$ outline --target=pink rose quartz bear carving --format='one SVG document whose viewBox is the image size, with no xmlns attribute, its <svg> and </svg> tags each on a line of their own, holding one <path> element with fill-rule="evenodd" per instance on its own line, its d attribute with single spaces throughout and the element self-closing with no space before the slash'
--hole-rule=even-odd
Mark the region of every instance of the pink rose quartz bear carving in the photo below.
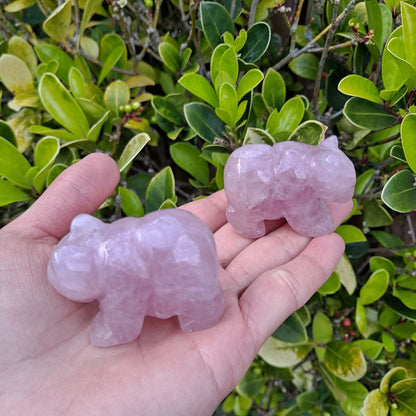
<svg viewBox="0 0 416 416">
<path fill-rule="evenodd" d="M 271 147 L 264 144 L 250 144 L 233 151 L 226 164 L 224 174 L 224 185 L 228 201 L 227 214 L 228 220 L 237 232 L 248 238 L 258 238 L 265 234 L 264 220 L 270 220 L 284 217 L 292 229 L 303 235 L 314 237 L 326 234 L 335 230 L 327 201 L 342 203 L 350 200 L 353 195 L 356 177 L 353 164 L 339 148 L 336 136 L 331 136 L 316 146 L 292 141 L 280 142 Z"/>
<path fill-rule="evenodd" d="M 90 215 L 82 214 L 74 218 L 68 235 L 63 238 L 53 252 L 48 267 L 48 278 L 56 290 L 69 299 L 82 302 L 99 301 L 100 310 L 93 320 L 90 338 L 95 346 L 110 346 L 129 342 L 135 339 L 141 331 L 145 314 L 165 319 L 177 315 L 182 330 L 189 331 L 204 329 L 217 323 L 223 313 L 224 307 L 223 298 L 218 279 L 219 269 L 215 244 L 211 231 L 194 214 L 178 209 L 169 209 L 148 214 L 142 218 L 127 217 L 107 225 Z"/>
</svg>

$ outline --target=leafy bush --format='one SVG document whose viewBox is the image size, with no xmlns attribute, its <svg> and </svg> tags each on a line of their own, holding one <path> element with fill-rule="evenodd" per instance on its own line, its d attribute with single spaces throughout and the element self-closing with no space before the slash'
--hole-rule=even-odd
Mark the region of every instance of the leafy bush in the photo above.
<svg viewBox="0 0 416 416">
<path fill-rule="evenodd" d="M 95 215 L 106 218 L 119 215 L 143 216 L 146 212 L 173 206 L 223 188 L 223 168 L 231 150 L 247 143 L 273 143 L 291 139 L 316 145 L 328 132 L 339 135 L 341 148 L 352 158 L 357 172 L 354 212 L 337 231 L 346 241 L 346 252 L 331 277 L 306 306 L 294 313 L 267 341 L 242 381 L 218 409 L 218 414 L 311 415 L 415 415 L 416 403 L 416 238 L 414 226 L 416 203 L 416 50 L 412 43 L 416 36 L 416 8 L 409 2 L 366 0 L 307 2 L 301 0 L 285 5 L 276 0 L 203 2 L 147 0 L 73 0 L 14 0 L 0 9 L 0 78 L 1 82 L 0 159 L 0 208 L 2 225 L 26 209 L 65 168 L 93 151 L 107 152 L 117 161 L 123 177 L 117 190 Z"/>
</svg>

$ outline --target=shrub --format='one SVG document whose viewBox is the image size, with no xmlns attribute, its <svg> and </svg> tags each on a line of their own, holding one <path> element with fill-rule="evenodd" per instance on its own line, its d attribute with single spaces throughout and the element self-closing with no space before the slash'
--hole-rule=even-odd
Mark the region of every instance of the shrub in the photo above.
<svg viewBox="0 0 416 416">
<path fill-rule="evenodd" d="M 291 139 L 316 145 L 328 133 L 338 134 L 341 147 L 353 161 L 358 175 L 353 213 L 337 230 L 346 242 L 346 252 L 331 277 L 305 306 L 290 316 L 267 341 L 244 378 L 218 409 L 218 414 L 251 415 L 412 415 L 416 406 L 416 238 L 414 226 L 416 203 L 416 108 L 414 103 L 416 87 L 416 51 L 411 41 L 416 37 L 416 9 L 410 2 L 342 0 L 284 4 L 275 0 L 231 0 L 195 2 L 184 0 L 107 0 L 66 1 L 42 0 L 14 0 L 0 9 L 0 78 L 1 82 L 0 161 L 0 212 L 3 225 L 28 207 L 65 168 L 94 150 L 108 153 L 117 161 L 122 175 L 121 184 L 95 215 L 106 218 L 120 214 L 138 216 L 197 198 L 222 188 L 224 163 L 232 149 L 250 143 L 273 143 Z"/>
</svg>

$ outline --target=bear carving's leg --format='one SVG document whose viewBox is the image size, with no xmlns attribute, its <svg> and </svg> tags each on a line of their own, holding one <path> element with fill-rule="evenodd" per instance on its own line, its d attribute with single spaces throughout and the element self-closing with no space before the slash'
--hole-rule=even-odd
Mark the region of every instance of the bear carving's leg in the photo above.
<svg viewBox="0 0 416 416">
<path fill-rule="evenodd" d="M 222 294 L 220 293 L 212 300 L 206 300 L 195 302 L 195 308 L 187 314 L 178 315 L 178 319 L 182 330 L 188 332 L 205 329 L 210 327 L 216 324 L 222 315 L 224 310 L 224 302 Z"/>
<path fill-rule="evenodd" d="M 265 233 L 265 229 L 264 218 L 257 217 L 254 212 L 246 211 L 236 211 L 229 207 L 228 207 L 226 212 L 227 218 L 230 223 L 236 231 L 245 237 L 250 238 L 257 238 L 262 237 Z"/>
<path fill-rule="evenodd" d="M 103 347 L 112 346 L 118 344 L 127 343 L 132 341 L 137 338 L 142 328 L 144 319 L 144 315 L 138 314 L 132 317 L 131 315 L 124 314 L 117 310 L 103 311 L 101 310 L 96 316 L 93 321 L 90 337 L 92 344 L 96 346 Z"/>
</svg>

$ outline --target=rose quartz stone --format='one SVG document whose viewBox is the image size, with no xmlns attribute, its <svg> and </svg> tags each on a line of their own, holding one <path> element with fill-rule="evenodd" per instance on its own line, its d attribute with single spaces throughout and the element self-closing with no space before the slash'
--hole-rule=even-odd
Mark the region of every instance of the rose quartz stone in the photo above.
<svg viewBox="0 0 416 416">
<path fill-rule="evenodd" d="M 98 300 L 100 310 L 93 320 L 90 337 L 93 345 L 100 346 L 110 346 L 133 341 L 141 331 L 145 314 L 164 319 L 177 315 L 181 329 L 185 331 L 201 330 L 217 323 L 223 313 L 224 302 L 218 279 L 219 270 L 216 248 L 212 233 L 204 223 L 191 213 L 177 209 L 168 209 L 148 214 L 142 218 L 129 217 L 120 219 L 110 224 L 106 224 L 90 215 L 82 214 L 73 219 L 69 234 L 64 237 L 53 251 L 48 267 L 48 279 L 57 291 L 71 300 L 82 302 Z"/>
<path fill-rule="evenodd" d="M 264 144 L 250 144 L 237 149 L 230 156 L 224 169 L 224 186 L 228 202 L 227 219 L 238 233 L 249 238 L 257 238 L 266 234 L 264 221 L 285 218 L 292 229 L 305 236 L 315 237 L 332 232 L 334 228 L 328 205 L 328 201 L 341 203 L 350 200 L 353 196 L 356 177 L 353 164 L 339 148 L 336 136 L 331 136 L 316 146 L 293 141 L 279 142 L 272 147 Z"/>
</svg>

